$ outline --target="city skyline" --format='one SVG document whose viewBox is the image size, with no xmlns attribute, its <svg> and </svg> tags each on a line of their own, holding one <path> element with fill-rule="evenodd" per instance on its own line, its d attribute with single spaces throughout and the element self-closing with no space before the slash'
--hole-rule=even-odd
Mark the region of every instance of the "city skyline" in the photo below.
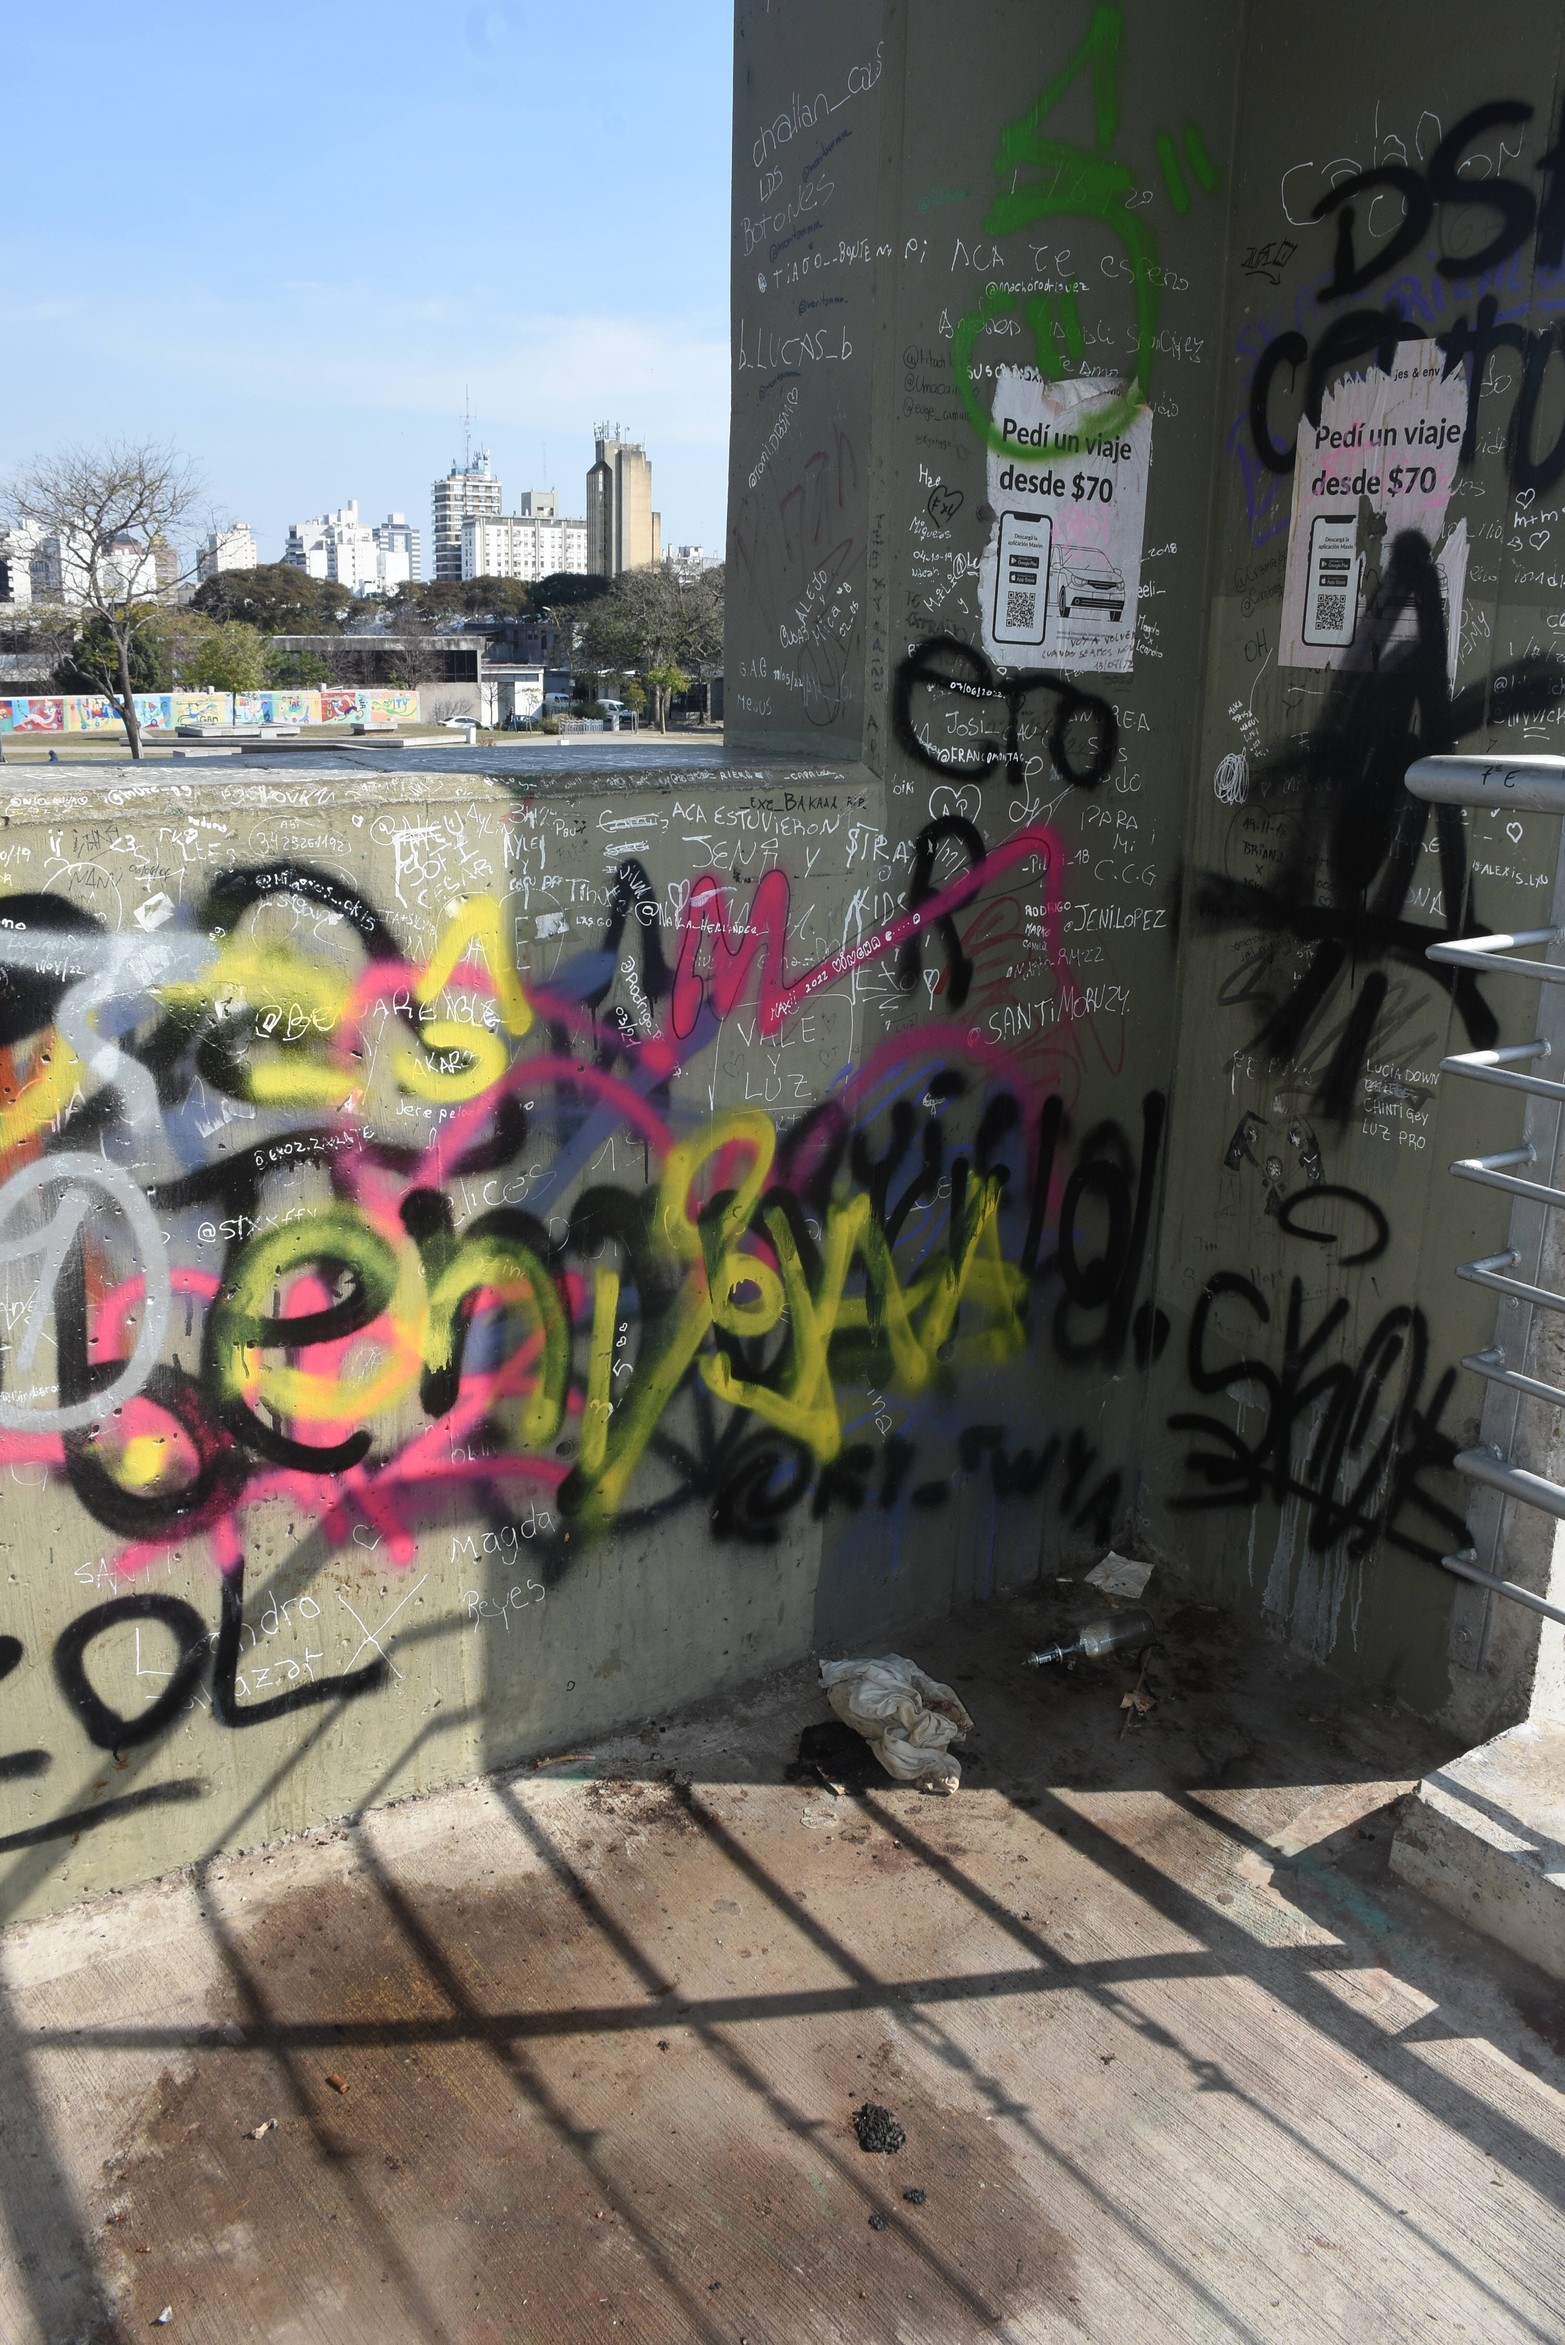
<svg viewBox="0 0 1565 2345">
<path fill-rule="evenodd" d="M 517 486 L 515 472 L 501 464 L 465 415 L 459 424 L 460 449 L 451 463 L 437 470 L 425 484 L 421 494 L 408 497 L 390 511 L 400 520 L 417 515 L 410 523 L 424 550 L 423 576 L 430 581 L 443 574 L 438 567 L 443 532 L 440 512 L 442 488 L 463 479 L 490 478 L 507 501 L 503 506 L 498 497 L 481 501 L 484 513 L 528 513 L 531 500 L 541 497 L 559 499 L 557 510 L 567 512 L 582 505 L 586 487 L 562 487 L 558 479 Z M 301 523 L 297 514 L 284 529 L 284 545 L 275 552 L 269 550 L 260 532 L 254 532 L 258 563 L 284 560 L 287 543 Z M 589 465 L 567 472 L 568 480 L 580 481 L 589 469 Z M 364 498 L 338 499 L 337 506 L 350 502 L 363 509 Z M 318 508 L 322 516 L 336 509 L 328 500 Z M 460 543 L 460 511 L 452 542 Z M 586 438 L 589 450 L 597 445 L 590 431 Z M 214 525 L 220 530 L 228 525 L 221 519 Z M 240 525 L 245 517 L 236 515 L 233 522 Z"/>
<path fill-rule="evenodd" d="M 672 43 L 667 24 L 616 0 L 592 19 L 560 19 L 525 0 L 434 9 L 413 0 L 347 0 L 328 13 L 280 0 L 261 48 L 232 22 L 180 0 L 153 0 L 133 18 L 86 0 L 77 24 L 128 116 L 172 126 L 145 143 L 129 176 L 120 151 L 83 146 L 62 176 L 47 110 L 18 112 L 11 141 L 18 183 L 53 187 L 50 204 L 13 210 L 3 229 L 25 359 L 8 384 L 0 500 L 13 468 L 68 445 L 154 437 L 189 455 L 207 489 L 194 534 L 247 520 L 262 560 L 279 560 L 291 523 L 356 499 L 363 514 L 403 511 L 427 526 L 429 482 L 461 455 L 464 405 L 506 475 L 570 499 L 592 460 L 593 418 L 621 412 L 656 456 L 667 536 L 721 547 L 726 500 L 727 256 L 731 18 L 717 0 L 693 0 Z M 19 22 L 11 62 L 20 87 L 47 85 L 52 35 L 43 21 Z M 299 108 L 301 57 L 312 87 L 333 93 L 328 168 Z M 646 266 L 650 192 L 677 235 L 678 267 L 668 275 Z M 405 122 L 407 151 L 387 170 L 387 124 Z M 518 90 L 531 94 L 524 166 L 515 131 Z M 496 220 L 522 224 L 496 241 Z"/>
</svg>

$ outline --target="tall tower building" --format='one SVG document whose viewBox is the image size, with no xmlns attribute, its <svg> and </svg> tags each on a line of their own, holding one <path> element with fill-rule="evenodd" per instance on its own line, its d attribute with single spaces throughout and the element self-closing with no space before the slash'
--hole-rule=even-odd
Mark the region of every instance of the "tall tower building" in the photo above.
<svg viewBox="0 0 1565 2345">
<path fill-rule="evenodd" d="M 652 507 L 652 467 L 642 445 L 620 437 L 622 426 L 596 425 L 596 461 L 586 476 L 589 571 L 612 578 L 625 571 L 654 565 L 661 556 L 661 520 Z"/>
<path fill-rule="evenodd" d="M 491 474 L 488 449 L 480 448 L 461 464 L 454 462 L 447 476 L 433 483 L 433 578 L 437 580 L 459 580 L 462 575 L 462 525 L 466 519 L 499 516 L 503 511 L 503 484 Z"/>
</svg>

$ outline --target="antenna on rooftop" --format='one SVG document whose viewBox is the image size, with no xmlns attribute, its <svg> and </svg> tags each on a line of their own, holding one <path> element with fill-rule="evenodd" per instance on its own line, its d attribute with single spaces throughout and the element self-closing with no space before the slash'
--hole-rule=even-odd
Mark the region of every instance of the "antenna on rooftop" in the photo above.
<svg viewBox="0 0 1565 2345">
<path fill-rule="evenodd" d="M 464 429 L 463 452 L 463 471 L 468 474 L 471 470 L 471 416 L 469 387 L 464 384 Z"/>
</svg>

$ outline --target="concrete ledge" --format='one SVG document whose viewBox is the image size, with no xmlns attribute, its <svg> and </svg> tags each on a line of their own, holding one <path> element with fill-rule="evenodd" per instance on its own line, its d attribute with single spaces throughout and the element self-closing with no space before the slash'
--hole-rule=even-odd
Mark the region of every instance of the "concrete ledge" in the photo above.
<svg viewBox="0 0 1565 2345">
<path fill-rule="evenodd" d="M 1557 1979 L 1565 1980 L 1565 1722 L 1533 1721 L 1512 1728 L 1424 1779 L 1407 1807 L 1389 1858 L 1393 1872 L 1477 1929 L 1525 1957 Z"/>
</svg>

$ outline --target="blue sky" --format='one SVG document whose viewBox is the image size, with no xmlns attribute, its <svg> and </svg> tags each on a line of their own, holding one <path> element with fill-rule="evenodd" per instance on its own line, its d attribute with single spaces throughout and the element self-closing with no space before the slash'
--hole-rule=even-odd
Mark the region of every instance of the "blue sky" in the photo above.
<svg viewBox="0 0 1565 2345">
<path fill-rule="evenodd" d="M 488 0 L 274 0 L 252 11 L 173 0 L 74 0 L 63 16 L 39 5 L 10 14 L 6 40 L 6 201 L 0 220 L 9 327 L 0 427 L 0 473 L 63 444 L 151 436 L 179 445 L 207 484 L 203 517 L 249 519 L 263 559 L 278 559 L 288 522 L 356 497 L 368 519 L 402 508 L 429 535 L 429 484 L 461 452 L 463 392 L 507 490 L 557 485 L 565 512 L 581 513 L 595 419 L 619 420 L 648 446 L 666 541 L 721 546 L 726 492 L 728 199 L 732 0 Z"/>
</svg>

